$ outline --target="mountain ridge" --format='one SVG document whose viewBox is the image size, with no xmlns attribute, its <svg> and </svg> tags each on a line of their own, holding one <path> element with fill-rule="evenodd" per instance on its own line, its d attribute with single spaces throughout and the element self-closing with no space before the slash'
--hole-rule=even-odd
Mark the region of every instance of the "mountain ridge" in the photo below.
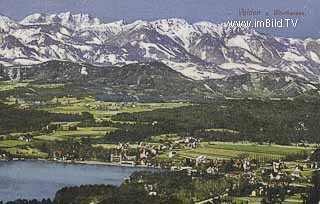
<svg viewBox="0 0 320 204">
<path fill-rule="evenodd" d="M 161 62 L 154 62 L 136 63 L 120 66 L 102 66 L 98 67 L 89 64 L 68 62 L 69 61 L 49 61 L 35 65 L 12 67 L 0 67 L 0 81 L 23 82 L 27 82 L 31 84 L 64 84 L 65 88 L 60 90 L 53 90 L 55 94 L 77 97 L 84 94 L 103 100 L 119 101 L 123 100 L 127 101 L 158 102 L 175 102 L 179 101 L 200 102 L 209 102 L 226 98 L 234 98 L 241 99 L 248 98 L 271 99 L 273 98 L 284 99 L 313 95 L 315 98 L 320 96 L 320 84 L 309 82 L 303 78 L 283 72 L 279 71 L 260 73 L 249 73 L 231 76 L 221 79 L 195 80 L 184 75 Z M 50 94 L 51 90 L 43 90 L 46 94 Z M 26 90 L 24 92 L 29 94 L 30 90 Z"/>
<path fill-rule="evenodd" d="M 217 79 L 254 72 L 258 73 L 271 72 L 276 70 L 292 74 L 310 81 L 319 82 L 320 70 L 320 40 L 307 39 L 305 40 L 289 38 L 282 38 L 264 34 L 251 29 L 229 27 L 226 23 L 216 24 L 204 21 L 190 24 L 186 20 L 176 18 L 147 21 L 138 20 L 132 23 L 127 23 L 122 20 L 109 23 L 105 23 L 94 17 L 87 14 L 73 14 L 69 12 L 58 14 L 33 14 L 18 22 L 6 17 L 0 18 L 0 27 L 4 28 L 0 37 L 0 46 L 4 48 L 0 53 L 0 63 L 6 66 L 36 64 L 52 60 L 62 60 L 76 62 L 87 63 L 97 66 L 109 66 L 114 65 L 121 66 L 126 64 L 159 61 L 163 62 L 173 69 L 195 80 Z"/>
</svg>

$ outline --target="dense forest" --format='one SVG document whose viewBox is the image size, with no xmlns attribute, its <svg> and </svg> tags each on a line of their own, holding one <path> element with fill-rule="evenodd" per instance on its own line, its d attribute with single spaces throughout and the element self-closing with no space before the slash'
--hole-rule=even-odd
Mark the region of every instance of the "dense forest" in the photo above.
<svg viewBox="0 0 320 204">
<path fill-rule="evenodd" d="M 24 109 L 20 109 L 13 106 L 0 103 L 0 111 L 1 115 L 0 120 L 0 134 L 3 134 L 13 132 L 22 132 L 40 130 L 51 122 L 64 122 L 79 121 L 83 121 L 92 120 L 92 115 L 85 113 L 77 115 L 78 114 L 71 114 L 51 113 L 43 111 L 30 110 Z"/>
<path fill-rule="evenodd" d="M 157 204 L 163 203 L 178 204 L 193 204 L 195 200 L 199 200 L 206 199 L 212 196 L 218 196 L 225 192 L 226 189 L 231 189 L 236 194 L 242 193 L 247 194 L 246 186 L 247 186 L 243 180 L 237 180 L 229 178 L 218 177 L 202 178 L 194 178 L 187 176 L 182 172 L 160 172 L 156 173 L 140 172 L 136 172 L 130 176 L 130 180 L 126 181 L 119 187 L 97 185 L 74 187 L 66 187 L 57 192 L 55 199 L 55 203 L 63 204 L 78 203 L 76 204 L 88 203 L 95 199 L 102 204 L 144 204 L 148 203 Z"/>
<path fill-rule="evenodd" d="M 176 133 L 188 136 L 198 137 L 209 140 L 239 141 L 270 142 L 281 144 L 285 144 L 299 142 L 320 142 L 319 132 L 320 130 L 320 102 L 308 102 L 300 100 L 290 101 L 269 101 L 247 100 L 230 100 L 219 103 L 195 105 L 171 109 L 161 109 L 147 112 L 129 113 L 123 113 L 113 116 L 111 120 L 120 121 L 136 122 L 135 124 L 129 123 L 120 125 L 118 130 L 106 135 L 106 140 L 114 142 L 123 141 L 141 141 L 153 135 L 169 133 Z"/>
</svg>

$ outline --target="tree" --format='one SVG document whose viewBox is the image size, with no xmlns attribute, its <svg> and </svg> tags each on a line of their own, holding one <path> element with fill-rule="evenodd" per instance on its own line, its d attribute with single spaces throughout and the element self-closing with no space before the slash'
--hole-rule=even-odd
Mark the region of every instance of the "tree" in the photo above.
<svg viewBox="0 0 320 204">
<path fill-rule="evenodd" d="M 304 203 L 309 204 L 318 204 L 320 201 L 320 171 L 317 171 L 313 173 L 311 181 L 313 185 L 313 189 L 312 187 L 310 190 L 309 196 L 305 199 Z"/>
<path fill-rule="evenodd" d="M 273 187 L 272 186 L 268 186 L 266 190 L 266 194 L 264 198 L 262 199 L 261 203 L 264 204 L 281 204 L 284 199 L 284 195 L 285 195 L 282 188 L 277 186 Z"/>
<path fill-rule="evenodd" d="M 313 153 L 310 158 L 312 162 L 313 161 L 320 162 L 320 148 L 317 148 Z"/>
</svg>

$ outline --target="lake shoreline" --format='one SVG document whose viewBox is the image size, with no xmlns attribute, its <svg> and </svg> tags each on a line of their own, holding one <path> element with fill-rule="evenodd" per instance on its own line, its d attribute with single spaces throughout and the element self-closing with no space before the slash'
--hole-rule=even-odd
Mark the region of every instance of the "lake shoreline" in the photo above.
<svg viewBox="0 0 320 204">
<path fill-rule="evenodd" d="M 125 180 L 129 179 L 132 174 L 136 172 L 158 172 L 162 169 L 148 168 L 139 165 L 137 166 L 127 166 L 102 162 L 90 161 L 81 161 L 77 162 L 65 161 L 55 161 L 43 159 L 23 159 L 19 160 L 15 159 L 10 161 L 4 160 L 0 160 L 0 178 L 1 182 L 0 189 L 0 200 L 7 202 L 22 199 L 31 200 L 35 199 L 40 200 L 47 198 L 54 199 L 56 192 L 63 188 L 68 187 L 86 185 L 107 185 L 120 186 Z"/>
<path fill-rule="evenodd" d="M 4 162 L 21 161 L 42 161 L 54 163 L 74 164 L 91 165 L 97 165 L 108 166 L 123 167 L 136 168 L 155 169 L 164 169 L 160 167 L 150 167 L 146 165 L 129 165 L 125 164 L 108 162 L 96 161 L 91 161 L 85 160 L 87 161 L 83 161 L 61 160 L 57 160 L 43 159 L 37 158 L 39 159 L 16 159 L 10 160 L 0 159 L 0 162 Z"/>
</svg>

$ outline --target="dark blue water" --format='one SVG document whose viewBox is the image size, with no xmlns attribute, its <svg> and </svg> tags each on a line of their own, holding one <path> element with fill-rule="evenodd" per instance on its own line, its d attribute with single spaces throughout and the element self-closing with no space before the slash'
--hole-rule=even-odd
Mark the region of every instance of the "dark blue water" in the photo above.
<svg viewBox="0 0 320 204">
<path fill-rule="evenodd" d="M 0 162 L 0 200 L 5 201 L 9 201 L 19 199 L 31 199 L 54 198 L 56 191 L 66 186 L 78 186 L 84 184 L 105 184 L 120 185 L 123 181 L 125 177 L 127 177 L 136 171 L 156 171 L 153 169 L 144 169 L 140 168 L 124 167 L 100 165 L 70 164 L 39 161 L 14 161 L 10 162 Z"/>
</svg>

